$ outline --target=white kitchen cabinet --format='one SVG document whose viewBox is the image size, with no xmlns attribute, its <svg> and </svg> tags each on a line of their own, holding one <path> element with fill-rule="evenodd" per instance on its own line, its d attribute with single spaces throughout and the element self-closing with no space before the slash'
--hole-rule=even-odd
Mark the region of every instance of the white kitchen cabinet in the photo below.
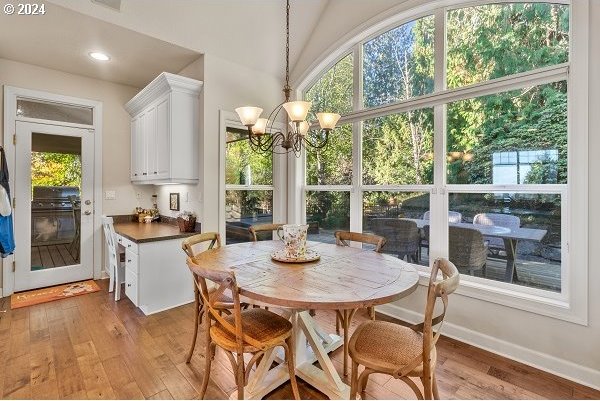
<svg viewBox="0 0 600 401">
<path fill-rule="evenodd" d="M 131 116 L 131 179 L 134 184 L 195 183 L 199 180 L 199 164 L 198 160 L 199 146 L 199 96 L 204 82 L 163 72 L 124 106 Z"/>
<path fill-rule="evenodd" d="M 138 243 L 119 233 L 119 225 L 115 225 L 117 243 L 125 248 L 125 294 L 133 304 L 141 309 L 144 314 L 148 315 L 193 302 L 194 296 L 192 276 L 186 264 L 185 254 L 181 250 L 181 238 L 158 240 Z M 148 228 L 144 223 L 140 226 L 148 229 L 157 228 L 159 223 L 152 223 Z M 177 227 L 173 227 L 174 234 L 179 234 Z"/>
</svg>

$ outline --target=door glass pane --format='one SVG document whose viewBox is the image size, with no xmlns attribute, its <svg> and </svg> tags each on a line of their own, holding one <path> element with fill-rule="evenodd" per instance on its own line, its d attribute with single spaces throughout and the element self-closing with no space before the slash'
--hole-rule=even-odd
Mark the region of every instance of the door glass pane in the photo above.
<svg viewBox="0 0 600 401">
<path fill-rule="evenodd" d="M 71 265 L 80 264 L 80 233 L 81 221 L 80 200 L 82 171 L 81 156 L 82 145 L 80 137 L 63 136 L 34 133 L 32 137 L 31 171 L 31 267 L 33 271 Z"/>
<path fill-rule="evenodd" d="M 461 215 L 461 222 L 449 222 L 449 259 L 456 264 L 461 273 L 474 275 L 491 280 L 510 282 L 515 284 L 558 292 L 561 292 L 561 256 L 562 252 L 561 199 L 560 194 L 503 193 L 449 193 L 449 206 L 451 210 Z"/>
<path fill-rule="evenodd" d="M 93 125 L 93 109 L 89 107 L 84 107 L 48 102 L 29 100 L 17 99 L 17 116 L 56 121 L 89 125 Z"/>
<path fill-rule="evenodd" d="M 430 206 L 430 196 L 428 192 L 402 192 L 370 191 L 363 194 L 363 232 L 377 234 L 387 239 L 382 252 L 397 256 L 410 262 L 428 266 L 430 244 L 428 223 L 420 221 L 428 213 Z M 373 249 L 373 246 L 366 245 L 363 247 Z"/>
<path fill-rule="evenodd" d="M 306 191 L 306 221 L 309 226 L 308 239 L 312 241 L 331 243 L 335 243 L 335 239 L 334 234 L 336 230 L 349 230 L 350 226 L 350 192 L 340 191 Z"/>
<path fill-rule="evenodd" d="M 227 190 L 225 210 L 226 216 L 226 243 L 229 244 L 252 241 L 248 229 L 251 225 L 273 223 L 273 190 Z M 266 239 L 262 235 L 260 239 Z"/>
</svg>

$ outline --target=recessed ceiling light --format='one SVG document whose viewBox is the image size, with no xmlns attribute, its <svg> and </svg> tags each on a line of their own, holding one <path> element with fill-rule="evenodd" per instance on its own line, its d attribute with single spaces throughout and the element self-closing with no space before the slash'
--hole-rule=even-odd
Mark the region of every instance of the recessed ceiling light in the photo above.
<svg viewBox="0 0 600 401">
<path fill-rule="evenodd" d="M 110 59 L 110 58 L 107 54 L 100 52 L 90 52 L 89 55 L 92 58 L 96 60 L 103 61 L 109 61 Z"/>
</svg>

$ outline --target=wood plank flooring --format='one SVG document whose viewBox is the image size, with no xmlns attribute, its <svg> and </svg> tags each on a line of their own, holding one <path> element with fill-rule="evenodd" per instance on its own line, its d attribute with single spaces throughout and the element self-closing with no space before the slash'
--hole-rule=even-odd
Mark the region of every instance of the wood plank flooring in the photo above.
<svg viewBox="0 0 600 401">
<path fill-rule="evenodd" d="M 62 244 L 56 244 L 58 245 L 38 246 L 31 246 L 31 264 L 33 270 L 37 270 L 57 267 L 73 265 L 78 263 L 79 257 L 78 255 L 71 255 L 66 245 Z"/>
<path fill-rule="evenodd" d="M 0 398 L 7 399 L 190 399 L 197 398 L 203 374 L 203 345 L 200 340 L 191 364 L 184 363 L 193 330 L 193 304 L 146 317 L 126 298 L 115 303 L 112 294 L 106 293 L 107 281 L 98 281 L 104 291 L 15 310 L 9 310 L 9 298 L 0 299 L 0 320 Z M 438 344 L 438 364 L 437 373 L 441 396 L 447 399 L 497 398 L 502 399 L 569 399 L 576 398 L 600 399 L 600 392 L 448 338 L 442 338 Z M 224 399 L 235 392 L 235 385 L 229 362 L 223 352 L 217 352 L 206 399 Z M 383 375 L 373 375 L 366 388 L 368 399 L 392 399 L 415 398 L 403 383 Z M 324 399 L 323 394 L 299 380 L 301 396 L 305 399 Z M 319 311 L 316 316 L 325 329 L 334 331 L 334 314 Z M 292 396 L 289 385 L 284 385 L 270 394 L 268 399 L 286 399 Z M 341 372 L 342 354 L 340 349 L 332 353 L 334 363 Z M 353 328 L 367 317 L 361 310 L 353 323 Z"/>
</svg>

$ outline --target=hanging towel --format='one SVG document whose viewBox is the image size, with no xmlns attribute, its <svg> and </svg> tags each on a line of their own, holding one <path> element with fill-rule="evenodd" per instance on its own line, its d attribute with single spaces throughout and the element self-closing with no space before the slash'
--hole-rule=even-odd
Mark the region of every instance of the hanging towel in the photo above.
<svg viewBox="0 0 600 401">
<path fill-rule="evenodd" d="M 12 213 L 6 216 L 0 216 L 0 256 L 4 258 L 13 253 L 15 248 L 13 228 Z M 0 184 L 6 193 L 10 202 L 9 174 L 4 148 L 0 146 Z"/>
</svg>

